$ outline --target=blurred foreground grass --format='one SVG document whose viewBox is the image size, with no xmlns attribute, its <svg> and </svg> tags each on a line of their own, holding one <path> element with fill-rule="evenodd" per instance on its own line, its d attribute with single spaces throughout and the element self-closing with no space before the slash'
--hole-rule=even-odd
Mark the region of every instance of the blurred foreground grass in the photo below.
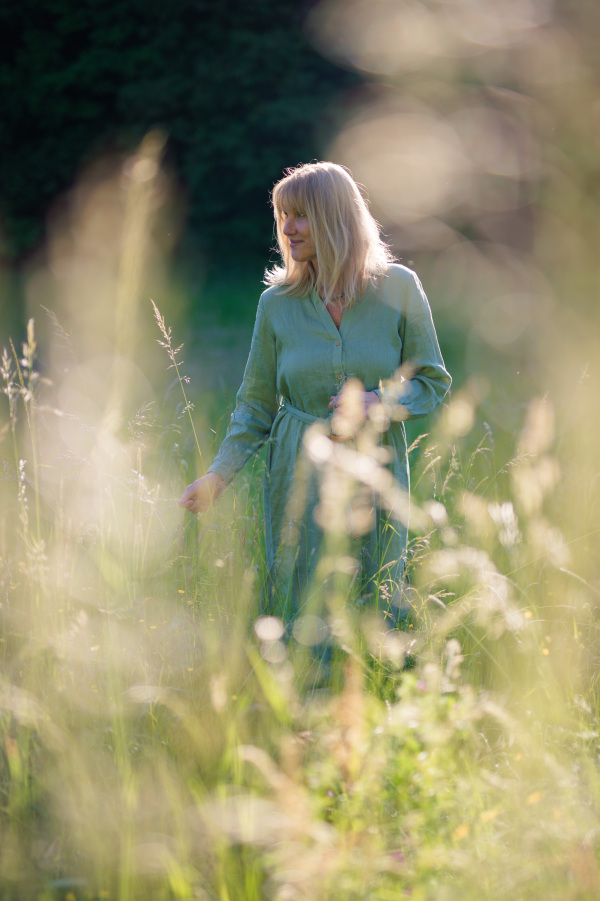
<svg viewBox="0 0 600 901">
<path fill-rule="evenodd" d="M 598 683 L 597 482 L 590 481 L 585 498 L 575 489 L 592 462 L 557 448 L 554 411 L 548 399 L 531 402 L 511 458 L 494 459 L 492 433 L 478 418 L 472 384 L 458 391 L 429 434 L 423 435 L 414 476 L 414 520 L 406 599 L 412 613 L 404 631 L 391 631 L 371 612 L 348 604 L 347 557 L 335 552 L 325 564 L 331 574 L 325 609 L 299 622 L 288 641 L 278 620 L 256 616 L 257 589 L 263 573 L 259 460 L 214 514 L 197 520 L 182 515 L 174 501 L 187 477 L 182 407 L 145 405 L 132 418 L 105 416 L 93 424 L 56 404 L 56 387 L 37 374 L 34 326 L 31 322 L 21 354 L 7 348 L 1 365 L 8 411 L 3 430 L 2 533 L 0 631 L 0 898 L 329 899 L 478 898 L 596 898 L 600 881 Z M 311 645 L 326 630 L 334 647 L 331 677 L 315 683 Z M 322 478 L 336 478 L 335 460 Z"/>
</svg>

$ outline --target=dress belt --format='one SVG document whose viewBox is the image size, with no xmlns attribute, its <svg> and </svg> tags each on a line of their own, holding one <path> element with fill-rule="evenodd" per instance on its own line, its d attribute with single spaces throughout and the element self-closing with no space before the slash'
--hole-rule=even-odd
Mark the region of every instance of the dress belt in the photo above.
<svg viewBox="0 0 600 901">
<path fill-rule="evenodd" d="M 331 440 L 337 442 L 348 443 L 347 439 L 336 435 L 332 430 L 332 424 L 331 413 L 327 418 L 320 417 L 310 414 L 295 407 L 286 399 L 282 397 L 281 406 L 286 412 L 302 422 L 308 424 L 319 422 L 328 427 L 328 435 Z"/>
<path fill-rule="evenodd" d="M 319 417 L 301 410 L 294 406 L 283 397 L 281 405 L 286 411 L 297 419 L 307 424 L 311 424 L 315 422 L 321 422 L 325 423 L 329 421 L 329 418 Z"/>
</svg>

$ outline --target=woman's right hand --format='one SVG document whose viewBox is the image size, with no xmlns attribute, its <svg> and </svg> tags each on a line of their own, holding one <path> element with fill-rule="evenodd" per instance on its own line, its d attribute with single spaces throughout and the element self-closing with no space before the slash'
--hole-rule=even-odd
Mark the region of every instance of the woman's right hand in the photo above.
<svg viewBox="0 0 600 901">
<path fill-rule="evenodd" d="M 183 507 L 193 514 L 203 513 L 212 507 L 225 488 L 227 483 L 216 472 L 210 471 L 205 475 L 187 486 L 178 502 Z"/>
</svg>

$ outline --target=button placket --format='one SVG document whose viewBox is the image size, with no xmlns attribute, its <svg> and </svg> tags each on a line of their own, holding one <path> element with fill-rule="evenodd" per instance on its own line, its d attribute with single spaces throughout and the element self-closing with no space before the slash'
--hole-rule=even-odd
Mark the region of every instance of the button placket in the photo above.
<svg viewBox="0 0 600 901">
<path fill-rule="evenodd" d="M 344 378 L 342 363 L 342 345 L 341 338 L 338 337 L 335 341 L 333 357 L 334 365 L 334 375 L 336 383 L 336 391 L 338 391 Z"/>
</svg>

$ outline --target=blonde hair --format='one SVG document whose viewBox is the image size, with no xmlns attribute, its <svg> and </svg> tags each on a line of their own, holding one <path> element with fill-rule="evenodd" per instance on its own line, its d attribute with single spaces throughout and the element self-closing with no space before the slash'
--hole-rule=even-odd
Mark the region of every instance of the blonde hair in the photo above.
<svg viewBox="0 0 600 901">
<path fill-rule="evenodd" d="M 379 225 L 369 212 L 365 199 L 347 169 L 331 162 L 316 162 L 285 170 L 286 174 L 273 188 L 272 199 L 279 249 L 283 264 L 265 272 L 265 284 L 284 287 L 286 295 L 304 296 L 314 287 L 327 303 L 344 294 L 347 307 L 363 296 L 368 284 L 383 274 L 394 257 L 382 239 Z M 312 239 L 315 246 L 318 265 L 317 270 L 310 262 L 297 262 L 292 259 L 289 240 L 283 234 L 284 212 L 306 215 Z"/>
</svg>

